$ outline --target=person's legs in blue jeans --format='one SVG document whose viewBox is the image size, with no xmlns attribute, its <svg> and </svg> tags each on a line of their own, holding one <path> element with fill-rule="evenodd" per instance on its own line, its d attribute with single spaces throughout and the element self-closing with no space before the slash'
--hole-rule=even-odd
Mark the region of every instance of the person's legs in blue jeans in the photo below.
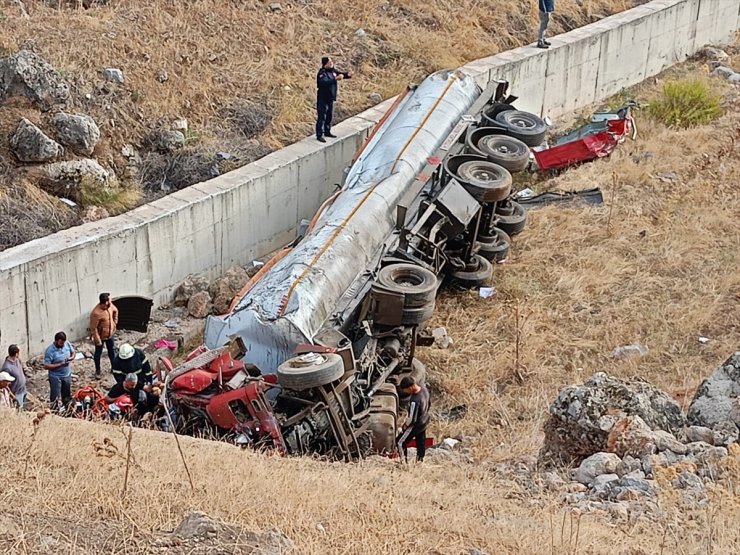
<svg viewBox="0 0 740 555">
<path fill-rule="evenodd" d="M 72 400 L 71 387 L 72 379 L 71 375 L 60 379 L 61 396 L 63 405 L 65 408 L 69 405 Z"/>
<path fill-rule="evenodd" d="M 109 359 L 112 367 L 114 361 L 115 355 L 115 341 L 114 337 L 112 337 L 105 341 L 105 343 L 108 354 Z"/>
<path fill-rule="evenodd" d="M 108 355 L 112 367 L 115 355 L 114 350 L 115 341 L 113 337 L 107 339 L 102 341 L 100 345 L 95 346 L 94 356 L 94 360 L 96 375 L 100 374 L 101 368 L 101 364 L 102 352 L 104 347 L 107 349 Z"/>
<path fill-rule="evenodd" d="M 61 390 L 61 378 L 50 375 L 48 379 L 50 384 L 50 403 L 52 410 L 58 409 L 58 401 L 60 396 Z"/>
</svg>

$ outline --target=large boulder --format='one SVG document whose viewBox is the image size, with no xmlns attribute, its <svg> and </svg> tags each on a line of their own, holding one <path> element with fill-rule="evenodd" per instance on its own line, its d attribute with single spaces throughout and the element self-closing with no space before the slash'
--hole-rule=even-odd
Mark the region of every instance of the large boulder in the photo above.
<svg viewBox="0 0 740 555">
<path fill-rule="evenodd" d="M 213 300 L 213 310 L 215 314 L 225 314 L 228 310 L 230 304 L 235 295 L 240 291 L 249 280 L 249 276 L 246 270 L 239 266 L 231 266 L 223 276 L 214 281 L 209 290 Z"/>
<path fill-rule="evenodd" d="M 211 295 L 206 291 L 200 291 L 190 297 L 187 304 L 188 314 L 195 318 L 205 318 L 211 312 L 212 308 Z"/>
<path fill-rule="evenodd" d="M 170 153 L 182 148 L 185 144 L 185 135 L 180 131 L 168 129 L 160 129 L 150 133 L 145 137 L 143 142 L 145 147 L 150 150 L 162 153 Z"/>
<path fill-rule="evenodd" d="M 175 297 L 174 301 L 176 306 L 184 306 L 188 305 L 189 299 L 198 292 L 208 291 L 210 282 L 206 276 L 197 274 L 199 275 L 188 275 L 178 287 L 175 292 Z"/>
<path fill-rule="evenodd" d="M 0 58 L 0 100 L 10 97 L 17 96 L 26 97 L 43 110 L 48 110 L 56 106 L 63 106 L 70 99 L 70 86 L 54 68 L 34 52 L 26 50 L 22 50 L 5 58 Z"/>
<path fill-rule="evenodd" d="M 82 155 L 88 156 L 92 155 L 95 147 L 100 138 L 100 132 L 96 123 L 92 117 L 84 114 L 75 114 L 73 115 L 60 112 L 53 117 L 53 123 L 56 128 L 58 138 L 63 145 L 70 148 L 75 152 Z"/>
<path fill-rule="evenodd" d="M 711 428 L 723 422 L 731 422 L 740 426 L 740 350 L 731 356 L 705 380 L 700 385 L 689 407 L 688 414 L 688 419 L 691 424 Z"/>
<path fill-rule="evenodd" d="M 24 118 L 19 122 L 15 132 L 10 140 L 10 147 L 19 160 L 23 162 L 48 162 L 60 157 L 63 153 L 63 148 L 57 143 L 46 135 L 38 127 L 28 120 Z"/>
<path fill-rule="evenodd" d="M 560 460 L 566 462 L 577 462 L 595 453 L 606 451 L 609 433 L 616 423 L 628 416 L 638 416 L 652 430 L 664 430 L 675 434 L 681 431 L 685 424 L 685 418 L 678 404 L 666 394 L 645 381 L 638 379 L 623 380 L 599 371 L 581 385 L 572 385 L 562 388 L 550 408 L 550 416 L 545 425 L 545 439 L 541 457 L 545 460 Z"/>
<path fill-rule="evenodd" d="M 116 184 L 114 174 L 103 167 L 94 159 L 82 159 L 78 160 L 57 162 L 45 167 L 45 175 L 40 182 L 44 189 L 55 195 L 68 197 L 76 201 L 80 200 L 83 187 L 108 187 Z"/>
</svg>

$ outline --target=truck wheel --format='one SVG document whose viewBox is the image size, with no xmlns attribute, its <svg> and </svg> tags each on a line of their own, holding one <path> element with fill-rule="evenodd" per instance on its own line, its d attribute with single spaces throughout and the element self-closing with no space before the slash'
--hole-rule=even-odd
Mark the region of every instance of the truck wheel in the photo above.
<svg viewBox="0 0 740 555">
<path fill-rule="evenodd" d="M 498 228 L 493 229 L 494 234 L 490 236 L 478 236 L 479 243 L 478 254 L 489 261 L 503 261 L 508 255 L 510 250 L 511 240 L 508 234 Z"/>
<path fill-rule="evenodd" d="M 465 270 L 461 270 L 452 272 L 451 277 L 460 283 L 467 286 L 472 287 L 482 284 L 492 277 L 493 269 L 491 263 L 480 255 L 475 255 L 471 258 L 471 262 L 467 265 Z"/>
<path fill-rule="evenodd" d="M 457 174 L 466 190 L 477 200 L 484 203 L 500 201 L 506 198 L 511 192 L 512 176 L 506 169 L 492 162 L 481 160 L 471 160 L 460 165 L 457 170 Z"/>
<path fill-rule="evenodd" d="M 437 276 L 431 271 L 418 265 L 403 263 L 399 263 L 383 267 L 378 274 L 377 282 L 386 288 L 405 295 L 405 301 L 404 306 L 410 308 L 424 307 L 430 303 L 434 304 L 438 283 Z"/>
<path fill-rule="evenodd" d="M 404 308 L 402 315 L 402 324 L 409 326 L 421 324 L 429 320 L 434 313 L 435 303 L 433 302 L 425 306 L 416 308 Z"/>
<path fill-rule="evenodd" d="M 501 166 L 511 172 L 516 172 L 524 170 L 528 165 L 530 157 L 530 151 L 528 146 L 523 142 L 513 137 L 493 134 L 481 137 L 476 145 L 479 151 L 485 155 L 490 161 Z"/>
<path fill-rule="evenodd" d="M 508 110 L 500 113 L 496 115 L 496 121 L 500 124 L 507 128 L 507 133 L 511 136 L 522 141 L 529 146 L 537 146 L 543 143 L 547 130 L 547 126 L 543 120 L 534 114 L 518 110 Z"/>
<path fill-rule="evenodd" d="M 521 232 L 525 228 L 526 222 L 526 213 L 523 206 L 516 202 L 512 201 L 510 204 L 512 208 L 511 215 L 505 215 L 499 214 L 495 225 L 509 235 L 515 235 Z"/>
<path fill-rule="evenodd" d="M 344 373 L 344 365 L 342 357 L 335 353 L 307 353 L 289 359 L 281 364 L 277 370 L 278 383 L 288 389 L 303 390 L 326 385 L 340 378 Z"/>
</svg>

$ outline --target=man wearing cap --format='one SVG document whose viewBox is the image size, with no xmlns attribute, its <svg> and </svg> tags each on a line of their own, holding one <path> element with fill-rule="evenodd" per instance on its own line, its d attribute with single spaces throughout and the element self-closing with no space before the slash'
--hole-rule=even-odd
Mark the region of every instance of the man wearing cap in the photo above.
<svg viewBox="0 0 740 555">
<path fill-rule="evenodd" d="M 0 407 L 10 408 L 14 407 L 15 396 L 13 394 L 11 390 L 11 384 L 16 380 L 7 371 L 0 371 Z"/>
<path fill-rule="evenodd" d="M 317 119 L 315 131 L 317 140 L 323 143 L 327 141 L 323 137 L 337 138 L 331 132 L 331 127 L 333 112 L 333 104 L 337 96 L 337 80 L 348 79 L 352 77 L 352 71 L 345 72 L 339 71 L 334 67 L 333 59 L 325 55 L 321 60 L 322 65 L 317 74 Z"/>
<path fill-rule="evenodd" d="M 117 355 L 114 359 L 112 365 L 112 371 L 115 379 L 118 384 L 123 382 L 127 374 L 133 373 L 137 375 L 140 386 L 151 383 L 153 376 L 151 366 L 145 354 L 142 350 L 124 342 L 120 347 Z"/>
<path fill-rule="evenodd" d="M 26 382 L 26 377 L 23 369 L 23 365 L 19 353 L 19 349 L 17 345 L 13 344 L 8 347 L 8 355 L 0 368 L 0 372 L 6 372 L 14 378 L 9 387 L 19 407 L 22 411 L 27 393 Z"/>
<path fill-rule="evenodd" d="M 409 396 L 409 402 L 408 415 L 402 429 L 402 433 L 397 443 L 401 446 L 405 460 L 407 460 L 407 448 L 408 444 L 412 439 L 415 440 L 417 452 L 417 462 L 422 462 L 425 456 L 426 444 L 426 431 L 430 418 L 429 414 L 430 404 L 430 394 L 427 388 L 423 385 L 417 384 L 413 377 L 408 376 L 403 378 L 399 386 L 402 392 Z"/>
<path fill-rule="evenodd" d="M 71 343 L 67 341 L 66 333 L 62 332 L 58 332 L 54 337 L 54 341 L 46 350 L 44 356 L 44 367 L 49 371 L 48 376 L 50 384 L 50 401 L 53 409 L 57 407 L 61 395 L 62 404 L 66 407 L 71 400 L 71 363 L 74 359 L 76 354 L 75 350 Z"/>
<path fill-rule="evenodd" d="M 99 296 L 99 302 L 91 312 L 89 326 L 91 333 L 91 337 L 95 346 L 94 356 L 94 360 L 96 376 L 99 376 L 101 372 L 101 358 L 104 345 L 107 350 L 108 356 L 112 365 L 114 361 L 114 336 L 118 321 L 118 309 L 112 304 L 109 293 L 101 293 Z"/>
</svg>

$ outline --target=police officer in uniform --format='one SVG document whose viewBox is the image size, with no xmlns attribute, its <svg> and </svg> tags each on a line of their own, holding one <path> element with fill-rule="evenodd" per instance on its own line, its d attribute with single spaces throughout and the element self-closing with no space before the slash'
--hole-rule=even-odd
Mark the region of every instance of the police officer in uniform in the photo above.
<svg viewBox="0 0 740 555">
<path fill-rule="evenodd" d="M 331 125 L 333 113 L 333 104 L 336 99 L 337 91 L 337 80 L 347 79 L 352 77 L 352 71 L 344 72 L 338 71 L 334 66 L 333 60 L 328 55 L 321 58 L 322 66 L 318 72 L 317 77 L 317 110 L 316 137 L 319 142 L 326 142 L 325 137 L 335 138 L 335 135 L 331 134 Z"/>
</svg>

